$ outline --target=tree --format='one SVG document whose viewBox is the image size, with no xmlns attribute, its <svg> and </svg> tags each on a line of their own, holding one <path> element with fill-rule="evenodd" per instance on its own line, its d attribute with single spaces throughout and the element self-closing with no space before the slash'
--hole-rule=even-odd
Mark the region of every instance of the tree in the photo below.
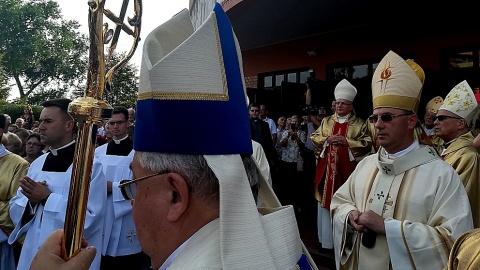
<svg viewBox="0 0 480 270">
<path fill-rule="evenodd" d="M 134 107 L 137 99 L 138 93 L 138 69 L 136 65 L 132 63 L 128 62 L 114 73 L 112 80 L 111 91 L 109 94 L 106 90 L 103 97 L 107 103 L 113 106 L 117 106 Z M 125 57 L 126 53 L 124 52 L 113 54 L 111 58 L 111 62 L 108 66 L 113 66 Z M 72 99 L 79 97 L 84 96 L 85 88 L 80 88 L 76 87 L 78 88 L 72 92 Z"/>
<path fill-rule="evenodd" d="M 52 89 L 52 84 L 56 87 L 60 85 L 71 88 L 75 81 L 81 81 L 85 77 L 87 64 L 86 54 L 88 50 L 86 35 L 82 34 L 78 31 L 80 24 L 76 21 L 62 19 L 58 4 L 52 0 L 2 0 L 0 7 L 0 54 L 3 54 L 3 64 L 7 78 L 14 80 L 20 95 L 20 100 L 24 101 L 37 89 Z"/>
<path fill-rule="evenodd" d="M 5 103 L 7 98 L 8 98 L 10 92 L 10 88 L 8 85 L 8 84 L 5 74 L 4 76 L 5 72 L 2 63 L 2 56 L 0 53 L 0 105 L 2 105 L 2 103 Z"/>
</svg>

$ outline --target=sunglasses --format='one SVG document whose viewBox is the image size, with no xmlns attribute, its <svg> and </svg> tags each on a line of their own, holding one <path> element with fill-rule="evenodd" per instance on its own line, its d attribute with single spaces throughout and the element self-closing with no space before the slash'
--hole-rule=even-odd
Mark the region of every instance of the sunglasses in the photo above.
<svg viewBox="0 0 480 270">
<path fill-rule="evenodd" d="M 120 188 L 121 193 L 125 200 L 132 200 L 135 198 L 136 190 L 136 186 L 137 182 L 148 179 L 149 178 L 160 175 L 169 173 L 172 171 L 167 170 L 163 170 L 163 171 L 142 177 L 131 180 L 121 180 L 118 187 Z"/>
<path fill-rule="evenodd" d="M 251 109 L 250 112 L 259 112 L 259 110 L 255 110 Z"/>
<path fill-rule="evenodd" d="M 443 115 L 438 115 L 440 116 L 435 116 L 433 117 L 433 121 L 439 120 L 437 121 L 443 121 L 449 118 L 456 119 L 464 119 L 460 117 L 455 117 Z"/>
<path fill-rule="evenodd" d="M 402 116 L 407 116 L 412 115 L 411 113 L 407 113 L 403 114 L 395 115 L 388 113 L 383 113 L 385 114 L 377 115 L 371 115 L 368 119 L 370 123 L 377 123 L 377 122 L 379 118 L 383 121 L 381 122 L 391 122 L 394 118 Z"/>
</svg>

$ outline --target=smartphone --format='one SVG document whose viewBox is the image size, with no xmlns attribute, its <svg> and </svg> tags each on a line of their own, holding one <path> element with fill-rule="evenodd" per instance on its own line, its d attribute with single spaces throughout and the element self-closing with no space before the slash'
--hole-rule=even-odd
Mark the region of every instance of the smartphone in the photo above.
<svg viewBox="0 0 480 270">
<path fill-rule="evenodd" d="M 291 131 L 295 132 L 296 131 L 296 127 L 293 123 L 290 127 Z"/>
</svg>

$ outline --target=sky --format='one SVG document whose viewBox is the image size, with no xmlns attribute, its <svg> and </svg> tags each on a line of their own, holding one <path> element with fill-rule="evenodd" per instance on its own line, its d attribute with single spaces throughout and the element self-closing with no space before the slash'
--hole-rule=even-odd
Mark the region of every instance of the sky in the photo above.
<svg viewBox="0 0 480 270">
<path fill-rule="evenodd" d="M 143 41 L 148 34 L 157 27 L 168 20 L 183 9 L 188 8 L 189 0 L 143 0 L 142 3 L 143 8 L 142 21 L 140 36 L 141 39 L 135 52 L 130 61 L 140 69 Z M 60 7 L 63 19 L 69 19 L 78 21 L 81 25 L 80 32 L 84 33 L 88 35 L 88 0 L 56 0 Z M 127 52 L 131 49 L 133 41 L 132 37 L 122 31 L 117 45 L 116 52 Z M 123 0 L 110 0 L 105 2 L 105 9 L 109 9 L 113 13 L 118 16 Z M 133 17 L 134 13 L 133 5 L 135 0 L 130 0 L 125 17 L 125 22 L 127 17 Z M 13 87 L 10 93 L 9 101 L 19 96 L 17 88 Z M 113 28 L 113 24 L 109 19 L 104 16 L 103 21 L 109 23 L 109 28 Z"/>
<path fill-rule="evenodd" d="M 143 0 L 142 3 L 143 8 L 142 21 L 140 36 L 141 39 L 135 53 L 130 61 L 140 67 L 141 61 L 141 54 L 143 45 L 143 41 L 148 34 L 157 27 L 185 8 L 188 8 L 189 0 Z M 82 25 L 80 31 L 88 35 L 88 0 L 56 0 L 59 5 L 60 6 L 63 18 L 76 20 Z M 129 35 L 122 31 L 116 50 L 118 52 L 128 52 L 132 45 L 133 40 Z M 123 1 L 121 0 L 110 0 L 105 2 L 105 9 L 108 9 L 117 15 L 120 13 L 121 6 Z M 133 17 L 134 13 L 133 5 L 135 0 L 130 0 L 129 5 L 127 9 L 125 21 L 127 17 Z M 113 28 L 113 24 L 105 15 L 103 21 L 109 23 L 109 28 Z"/>
</svg>

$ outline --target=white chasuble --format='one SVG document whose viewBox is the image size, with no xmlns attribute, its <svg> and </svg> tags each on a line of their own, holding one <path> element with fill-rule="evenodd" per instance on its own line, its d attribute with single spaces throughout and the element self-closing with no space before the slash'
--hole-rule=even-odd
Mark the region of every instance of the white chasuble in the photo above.
<svg viewBox="0 0 480 270">
<path fill-rule="evenodd" d="M 332 200 L 331 209 L 334 231 L 334 246 L 337 269 L 441 269 L 446 265 L 451 247 L 456 238 L 473 227 L 471 212 L 468 198 L 457 173 L 439 157 L 433 147 L 421 146 L 419 150 L 414 150 L 396 159 L 391 159 L 381 156 L 381 148 L 376 154 L 369 156 L 359 163 L 347 181 L 335 194 Z M 367 248 L 361 244 L 363 235 L 352 230 L 347 224 L 348 214 L 354 210 L 364 212 L 370 209 L 385 218 L 386 235 L 377 235 L 375 245 L 371 248 Z"/>
</svg>

